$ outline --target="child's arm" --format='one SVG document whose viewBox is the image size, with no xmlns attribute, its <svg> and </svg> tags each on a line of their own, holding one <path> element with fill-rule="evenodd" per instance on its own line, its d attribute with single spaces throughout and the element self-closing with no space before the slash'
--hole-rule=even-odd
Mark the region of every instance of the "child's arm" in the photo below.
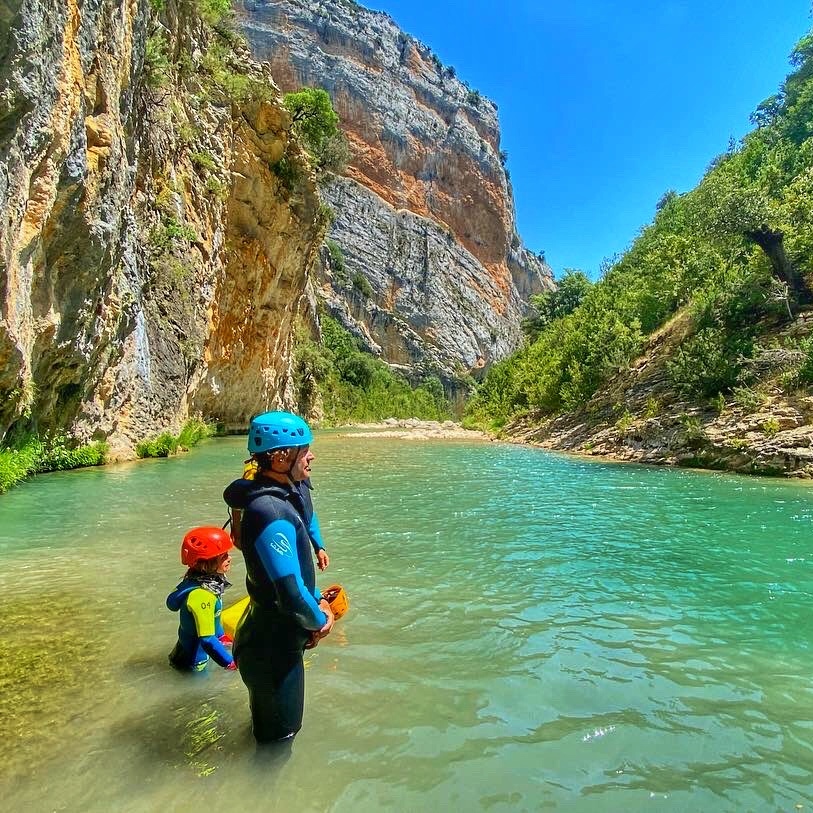
<svg viewBox="0 0 813 813">
<path fill-rule="evenodd" d="M 324 571 L 329 565 L 329 557 L 325 549 L 317 516 L 314 510 L 311 516 L 308 528 L 308 532 L 312 546 L 316 555 L 318 566 L 320 571 Z"/>
<path fill-rule="evenodd" d="M 216 635 L 215 611 L 216 597 L 213 593 L 203 588 L 196 588 L 189 593 L 187 599 L 187 606 L 194 619 L 198 636 L 202 647 L 221 667 L 235 669 L 233 657 L 221 642 Z"/>
</svg>

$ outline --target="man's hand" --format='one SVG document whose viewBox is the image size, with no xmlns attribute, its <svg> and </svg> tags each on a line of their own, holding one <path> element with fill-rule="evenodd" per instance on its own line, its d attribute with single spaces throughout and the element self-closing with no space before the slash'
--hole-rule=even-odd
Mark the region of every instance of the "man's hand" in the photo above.
<svg viewBox="0 0 813 813">
<path fill-rule="evenodd" d="M 328 568 L 329 564 L 329 557 L 327 553 L 324 549 L 319 549 L 316 555 L 318 568 L 320 571 L 324 571 Z"/>
<path fill-rule="evenodd" d="M 325 624 L 317 633 L 319 639 L 320 639 L 328 635 L 331 631 L 335 621 L 334 615 L 327 600 L 323 598 L 320 600 L 319 607 L 327 614 L 327 620 Z"/>
<path fill-rule="evenodd" d="M 320 640 L 324 637 L 329 634 L 335 621 L 334 615 L 327 600 L 323 598 L 319 603 L 319 607 L 324 611 L 327 616 L 327 620 L 324 626 L 320 630 L 312 631 L 310 639 L 306 644 L 304 648 L 309 649 L 315 648 Z"/>
</svg>

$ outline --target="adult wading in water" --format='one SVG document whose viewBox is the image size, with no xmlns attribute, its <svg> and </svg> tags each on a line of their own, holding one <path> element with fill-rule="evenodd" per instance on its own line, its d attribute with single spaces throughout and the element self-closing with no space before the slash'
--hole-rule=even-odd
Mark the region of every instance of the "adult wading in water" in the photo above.
<svg viewBox="0 0 813 813">
<path fill-rule="evenodd" d="M 301 484 L 308 479 L 314 455 L 310 452 L 311 430 L 301 418 L 288 412 L 267 412 L 252 419 L 249 431 L 248 449 L 259 468 L 253 480 L 237 479 L 223 493 L 228 506 L 241 511 L 239 538 L 247 569 L 246 584 L 250 600 L 248 610 L 238 628 L 233 650 L 242 679 L 248 688 L 254 735 L 259 744 L 290 740 L 301 728 L 304 703 L 304 649 L 329 633 L 335 620 L 329 606 L 316 586 L 309 528 L 313 519 L 312 505 L 303 497 Z"/>
</svg>

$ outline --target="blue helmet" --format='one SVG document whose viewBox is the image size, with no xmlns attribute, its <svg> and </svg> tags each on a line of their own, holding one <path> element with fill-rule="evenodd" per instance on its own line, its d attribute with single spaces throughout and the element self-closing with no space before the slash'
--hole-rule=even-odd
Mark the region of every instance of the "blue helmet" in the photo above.
<svg viewBox="0 0 813 813">
<path fill-rule="evenodd" d="M 305 421 L 292 413 L 283 411 L 275 411 L 261 414 L 256 416 L 251 420 L 248 439 L 248 452 L 255 454 L 281 448 L 298 447 L 309 445 L 313 439 L 312 432 Z"/>
</svg>

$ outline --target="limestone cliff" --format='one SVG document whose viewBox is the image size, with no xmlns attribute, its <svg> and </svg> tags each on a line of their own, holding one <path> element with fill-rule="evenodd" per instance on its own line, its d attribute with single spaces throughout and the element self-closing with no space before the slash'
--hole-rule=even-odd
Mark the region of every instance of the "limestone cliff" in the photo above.
<svg viewBox="0 0 813 813">
<path fill-rule="evenodd" d="M 255 56 L 268 62 L 277 84 L 285 91 L 319 85 L 329 91 L 354 154 L 346 175 L 326 185 L 322 194 L 337 215 L 328 236 L 342 249 L 343 270 L 323 252 L 322 294 L 335 314 L 385 360 L 418 375 L 432 371 L 440 374 L 453 390 L 458 375 L 480 369 L 508 354 L 521 340 L 520 322 L 528 296 L 551 286 L 551 272 L 541 259 L 523 248 L 516 230 L 511 188 L 500 155 L 498 118 L 494 104 L 459 81 L 451 68 L 444 68 L 428 47 L 402 32 L 386 14 L 371 11 L 347 0 L 246 0 L 238 5 L 240 23 Z"/>
<path fill-rule="evenodd" d="M 307 307 L 306 282 L 327 224 L 300 148 L 289 136 L 290 122 L 268 72 L 253 62 L 226 22 L 194 0 L 6 0 L 0 4 L 0 304 L 0 441 L 9 431 L 66 429 L 82 440 L 107 438 L 113 457 L 130 457 L 135 442 L 166 428 L 175 431 L 191 412 L 242 426 L 253 411 L 274 405 L 292 405 L 291 366 L 292 322 Z M 299 168 L 297 184 L 277 169 L 282 158 Z"/>
</svg>

